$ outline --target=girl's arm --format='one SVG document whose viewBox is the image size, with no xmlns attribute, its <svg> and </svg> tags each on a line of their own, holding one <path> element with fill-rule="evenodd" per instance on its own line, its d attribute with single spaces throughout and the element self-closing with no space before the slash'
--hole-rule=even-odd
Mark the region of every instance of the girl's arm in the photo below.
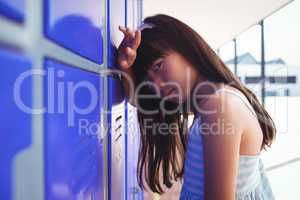
<svg viewBox="0 0 300 200">
<path fill-rule="evenodd" d="M 201 129 L 203 135 L 204 149 L 205 175 L 205 199 L 208 200 L 216 199 L 229 200 L 234 200 L 236 189 L 238 164 L 239 160 L 239 150 L 242 131 L 243 133 L 243 123 L 239 111 L 242 106 L 241 102 L 226 93 L 212 94 L 202 105 L 205 110 L 211 113 L 201 113 L 202 120 Z"/>
</svg>

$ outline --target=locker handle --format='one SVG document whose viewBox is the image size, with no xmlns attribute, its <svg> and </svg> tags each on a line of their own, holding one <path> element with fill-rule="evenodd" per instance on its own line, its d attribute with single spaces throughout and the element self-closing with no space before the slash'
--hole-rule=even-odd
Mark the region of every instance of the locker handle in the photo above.
<svg viewBox="0 0 300 200">
<path fill-rule="evenodd" d="M 115 79 L 122 80 L 122 77 L 121 72 L 118 71 L 113 69 L 103 69 L 105 70 L 101 70 L 100 73 L 101 76 L 107 76 L 111 77 Z"/>
</svg>

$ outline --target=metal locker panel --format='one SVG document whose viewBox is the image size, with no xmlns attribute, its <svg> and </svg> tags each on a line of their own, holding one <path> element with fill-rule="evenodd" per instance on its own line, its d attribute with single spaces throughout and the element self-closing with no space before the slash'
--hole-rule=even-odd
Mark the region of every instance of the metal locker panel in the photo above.
<svg viewBox="0 0 300 200">
<path fill-rule="evenodd" d="M 144 196 L 143 192 L 139 186 L 137 180 L 137 173 L 136 175 L 137 170 L 138 154 L 140 140 L 140 136 L 139 127 L 137 119 L 137 109 L 128 102 L 126 105 L 126 115 L 127 113 L 126 122 L 126 178 L 127 176 L 126 183 L 126 196 L 127 200 L 143 200 Z M 142 1 L 127 0 L 127 26 L 133 30 L 135 30 L 142 21 L 141 17 L 142 11 Z"/>
<path fill-rule="evenodd" d="M 108 110 L 110 111 L 108 114 L 108 126 L 111 127 L 109 132 L 108 143 L 108 200 L 120 200 L 125 199 L 125 128 L 125 106 L 124 95 L 122 92 L 122 85 L 121 81 L 110 77 L 108 79 Z M 108 0 L 107 3 L 108 24 L 107 25 L 108 37 L 107 41 L 108 49 L 107 55 L 108 57 L 108 61 L 107 66 L 112 69 L 116 69 L 115 60 L 117 49 L 123 37 L 122 33 L 118 29 L 118 25 L 122 25 L 125 26 L 126 20 L 126 0 Z"/>
<path fill-rule="evenodd" d="M 104 48 L 103 37 L 103 27 L 105 20 L 105 0 L 45 0 L 44 5 L 44 29 L 45 35 L 53 41 L 66 48 L 86 58 L 99 64 L 103 64 L 103 52 Z"/>
<path fill-rule="evenodd" d="M 110 77 L 108 78 L 109 84 L 108 91 L 109 103 L 108 124 L 109 128 L 108 153 L 108 165 L 109 163 L 108 172 L 109 178 L 108 183 L 109 195 L 109 199 L 114 200 L 121 200 L 125 198 L 125 106 L 121 88 L 121 84 L 119 80 Z"/>
<path fill-rule="evenodd" d="M 44 93 L 45 99 L 45 105 L 47 105 L 47 112 L 44 117 L 45 137 L 44 141 L 45 163 L 45 189 L 46 199 L 51 200 L 61 200 L 65 199 L 88 200 L 102 200 L 103 196 L 103 158 L 102 139 L 100 129 L 100 87 L 100 75 L 90 72 L 48 59 L 45 62 L 45 70 L 47 70 L 47 77 L 45 77 Z"/>
<path fill-rule="evenodd" d="M 140 141 L 140 133 L 139 126 L 137 118 L 137 112 L 136 107 L 132 106 L 131 104 L 127 103 L 127 117 L 128 115 L 127 122 L 127 130 L 126 134 L 127 138 L 127 157 L 127 189 L 127 199 L 130 200 L 143 200 L 144 196 L 143 192 L 139 186 L 137 180 L 137 176 L 136 171 L 137 173 L 138 154 Z"/>
<path fill-rule="evenodd" d="M 125 185 L 125 119 L 124 110 L 125 112 L 124 102 L 117 105 L 114 105 L 111 111 L 111 143 L 110 141 L 111 147 L 111 156 L 110 160 L 111 166 L 111 200 L 119 199 L 121 200 L 125 198 L 125 189 L 124 191 Z"/>
<path fill-rule="evenodd" d="M 0 71 L 1 75 L 0 84 L 0 100 L 1 104 L 0 109 L 0 164 L 0 199 L 10 200 L 13 196 L 13 188 L 15 184 L 13 179 L 14 175 L 13 164 L 15 159 L 20 152 L 30 146 L 31 142 L 31 122 L 32 94 L 32 79 L 30 75 L 30 69 L 31 65 L 29 59 L 23 55 L 10 50 L 0 48 Z"/>
<path fill-rule="evenodd" d="M 24 22 L 24 15 L 25 5 L 26 1 L 24 0 L 0 0 L 0 14 L 1 14 L 15 21 L 20 22 Z"/>
</svg>

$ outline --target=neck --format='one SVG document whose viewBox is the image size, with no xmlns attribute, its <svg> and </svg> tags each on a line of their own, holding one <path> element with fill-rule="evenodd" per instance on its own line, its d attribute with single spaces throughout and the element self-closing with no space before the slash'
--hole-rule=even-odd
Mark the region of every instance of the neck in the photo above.
<svg viewBox="0 0 300 200">
<path fill-rule="evenodd" d="M 218 89 L 225 87 L 225 84 L 221 82 L 216 82 L 205 79 L 201 77 L 199 77 L 196 82 L 192 90 L 192 92 L 189 98 L 188 99 L 190 106 L 189 112 L 193 113 L 196 115 L 194 116 L 199 116 L 199 113 L 196 108 L 194 104 L 197 104 L 197 107 L 200 107 L 201 103 L 207 98 L 207 95 L 211 95 L 215 93 Z"/>
</svg>

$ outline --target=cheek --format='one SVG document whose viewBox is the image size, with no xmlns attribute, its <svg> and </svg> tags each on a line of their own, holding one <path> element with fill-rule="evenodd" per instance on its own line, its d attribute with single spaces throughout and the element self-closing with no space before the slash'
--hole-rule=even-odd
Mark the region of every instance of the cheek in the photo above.
<svg viewBox="0 0 300 200">
<path fill-rule="evenodd" d="M 180 88 L 182 96 L 185 98 L 188 96 L 192 95 L 191 94 L 192 89 L 193 85 L 193 79 L 194 79 L 193 75 L 190 74 L 185 71 L 183 71 L 178 75 L 178 79 L 177 77 L 176 81 L 178 84 Z"/>
<path fill-rule="evenodd" d="M 175 69 L 173 68 L 170 70 L 166 70 L 164 73 L 165 76 L 164 77 L 166 82 L 170 84 L 171 87 L 175 87 L 177 89 L 179 86 L 182 90 L 182 85 L 184 82 L 183 78 L 184 78 L 181 73 L 177 70 L 173 70 Z"/>
<path fill-rule="evenodd" d="M 189 84 L 191 77 L 190 73 L 188 73 L 188 69 L 185 67 L 179 62 L 175 62 L 173 63 L 167 63 L 165 64 L 163 72 L 164 76 L 164 80 L 172 84 L 172 86 L 179 87 L 182 92 L 186 92 L 189 86 Z"/>
<path fill-rule="evenodd" d="M 177 81 L 183 79 L 183 75 L 184 71 L 183 68 L 179 62 L 175 62 L 177 61 L 175 60 L 171 62 L 166 62 L 163 68 L 163 73 L 165 77 L 166 80 L 171 81 Z"/>
</svg>

